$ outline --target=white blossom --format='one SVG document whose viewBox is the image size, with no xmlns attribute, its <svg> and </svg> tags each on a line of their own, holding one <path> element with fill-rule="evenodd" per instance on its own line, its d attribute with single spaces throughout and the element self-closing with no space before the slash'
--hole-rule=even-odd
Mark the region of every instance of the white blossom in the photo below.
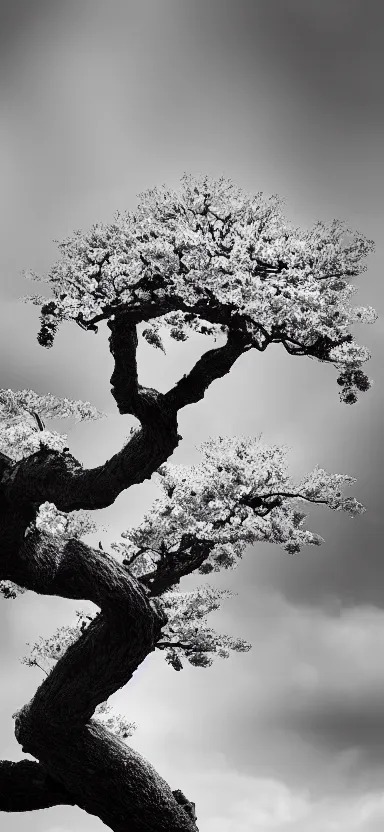
<svg viewBox="0 0 384 832">
<path fill-rule="evenodd" d="M 0 594 L 2 594 L 5 599 L 15 599 L 17 596 L 25 593 L 26 589 L 11 581 L 7 580 L 0 580 Z"/>
<path fill-rule="evenodd" d="M 41 396 L 31 390 L 13 391 L 9 389 L 0 389 L 0 450 L 16 462 L 38 451 L 44 446 L 49 449 L 61 452 L 68 448 L 67 435 L 41 428 L 36 417 L 51 418 L 74 418 L 78 421 L 102 418 L 103 414 L 89 403 L 65 398 L 60 398 L 50 393 Z"/>
<path fill-rule="evenodd" d="M 300 344 L 307 348 L 326 338 L 337 342 L 349 334 L 349 327 L 358 321 L 371 323 L 377 316 L 371 307 L 349 307 L 349 300 L 356 290 L 348 281 L 365 270 L 364 258 L 373 250 L 373 243 L 358 232 L 351 232 L 341 221 L 319 222 L 310 230 L 296 229 L 284 217 L 282 200 L 275 196 L 267 200 L 261 193 L 249 195 L 224 178 L 193 177 L 184 175 L 179 191 L 156 187 L 142 194 L 135 212 L 118 213 L 110 224 L 96 224 L 86 234 L 79 231 L 59 244 L 60 258 L 45 277 L 53 294 L 53 308 L 46 299 L 42 306 L 42 313 L 50 334 L 45 344 L 50 346 L 56 324 L 65 319 L 91 321 L 95 316 L 109 317 L 117 305 L 136 306 L 145 303 L 154 307 L 161 327 L 177 340 L 185 340 L 191 331 L 216 335 L 220 330 L 219 324 L 209 322 L 209 310 L 212 305 L 246 317 L 247 330 L 256 346 L 262 346 L 261 326 L 270 338 L 278 329 L 287 344 Z M 142 334 L 156 347 L 163 349 L 159 327 L 152 319 Z M 366 359 L 357 355 L 354 347 L 344 342 L 342 361 L 353 366 Z"/>
<path fill-rule="evenodd" d="M 26 412 L 31 413 L 35 412 L 43 417 L 50 418 L 74 418 L 78 421 L 99 419 L 105 415 L 88 402 L 58 397 L 50 393 L 42 395 L 37 394 L 35 391 L 29 390 L 14 391 L 9 389 L 5 390 L 3 388 L 0 392 L 0 414 L 2 419 L 4 415 L 9 414 L 16 417 Z"/>
<path fill-rule="evenodd" d="M 349 343 L 344 343 L 331 349 L 330 356 L 337 366 L 339 367 L 349 366 L 357 369 L 363 363 L 370 359 L 371 355 L 368 349 L 353 342 Z"/>
<path fill-rule="evenodd" d="M 160 600 L 168 618 L 168 622 L 162 633 L 161 643 L 168 644 L 164 649 L 166 661 L 178 670 L 182 669 L 181 657 L 193 665 L 206 667 L 211 665 L 215 654 L 221 658 L 229 658 L 229 651 L 246 652 L 252 648 L 245 640 L 218 633 L 207 625 L 207 617 L 211 612 L 220 608 L 222 598 L 230 597 L 235 594 L 227 590 L 220 590 L 206 584 L 198 587 L 190 592 L 167 592 L 162 595 Z"/>
<path fill-rule="evenodd" d="M 62 452 L 68 447 L 66 435 L 59 434 L 55 431 L 50 431 L 46 430 L 40 431 L 31 424 L 26 422 L 4 427 L 4 423 L 0 421 L 0 450 L 16 462 L 37 452 L 44 446 L 52 450 Z"/>
<path fill-rule="evenodd" d="M 96 530 L 97 527 L 90 514 L 82 510 L 74 511 L 67 513 L 59 511 L 53 503 L 46 502 L 41 504 L 35 521 L 35 525 L 38 530 L 44 532 L 54 535 L 60 535 L 68 539 L 81 537 Z"/>
<path fill-rule="evenodd" d="M 234 568 L 248 546 L 261 542 L 275 543 L 294 555 L 304 546 L 322 544 L 322 538 L 303 527 L 306 516 L 298 507 L 306 502 L 326 503 L 330 509 L 347 511 L 353 516 L 364 511 L 363 506 L 354 499 L 343 496 L 342 489 L 354 483 L 354 479 L 345 475 L 330 474 L 317 467 L 296 486 L 288 475 L 286 461 L 286 448 L 261 444 L 260 438 L 219 438 L 207 440 L 200 448 L 202 459 L 200 464 L 193 466 L 162 465 L 157 471 L 157 481 L 162 493 L 140 525 L 122 533 L 120 541 L 112 546 L 120 557 L 130 559 L 130 569 L 138 578 L 151 572 L 163 558 L 178 552 L 186 535 L 206 547 L 207 556 L 199 571 L 203 574 L 223 568 Z M 256 498 L 261 501 L 259 506 L 251 504 Z M 183 556 L 189 558 L 188 547 Z"/>
</svg>

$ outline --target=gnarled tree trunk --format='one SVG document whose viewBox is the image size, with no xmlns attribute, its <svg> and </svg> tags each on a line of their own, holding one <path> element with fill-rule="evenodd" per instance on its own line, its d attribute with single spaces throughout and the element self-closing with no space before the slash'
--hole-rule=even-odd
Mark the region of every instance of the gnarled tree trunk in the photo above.
<svg viewBox="0 0 384 832">
<path fill-rule="evenodd" d="M 166 619 L 155 598 L 186 574 L 182 564 L 162 565 L 161 573 L 152 575 L 149 587 L 104 551 L 97 550 L 76 539 L 67 540 L 36 531 L 32 524 L 41 502 L 53 502 L 59 510 L 96 509 L 112 504 L 121 491 L 147 478 L 170 456 L 178 443 L 177 410 L 202 398 L 210 382 L 226 374 L 239 356 L 250 346 L 242 333 L 230 333 L 226 344 L 203 355 L 189 374 L 164 395 L 138 385 L 135 357 L 137 343 L 136 330 L 125 313 L 108 322 L 111 330 L 110 347 L 115 360 L 112 392 L 121 413 L 132 413 L 141 421 L 141 428 L 121 451 L 100 467 L 86 471 L 70 454 L 43 449 L 16 463 L 0 456 L 0 496 L 1 520 L 0 577 L 38 593 L 92 601 L 101 608 L 98 616 L 70 647 L 38 689 L 32 700 L 15 715 L 15 734 L 24 751 L 39 761 L 0 762 L 0 811 L 26 811 L 61 804 L 77 805 L 100 818 L 113 832 L 192 832 L 197 829 L 193 804 L 178 790 L 173 791 L 143 757 L 91 718 L 97 706 L 125 684 L 159 641 Z M 198 566 L 203 556 L 198 551 L 195 560 Z"/>
</svg>

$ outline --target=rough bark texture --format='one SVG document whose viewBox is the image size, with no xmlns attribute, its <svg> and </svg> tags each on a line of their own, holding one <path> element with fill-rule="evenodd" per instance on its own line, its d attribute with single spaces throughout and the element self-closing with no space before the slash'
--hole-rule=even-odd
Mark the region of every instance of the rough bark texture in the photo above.
<svg viewBox="0 0 384 832">
<path fill-rule="evenodd" d="M 24 811 L 71 803 L 100 818 L 114 832 L 191 832 L 196 829 L 194 806 L 179 790 L 172 790 L 145 759 L 91 718 L 97 706 L 128 682 L 159 640 L 166 620 L 154 598 L 186 573 L 180 562 L 162 564 L 146 581 L 134 577 L 112 557 L 77 540 L 66 540 L 36 531 L 30 526 L 42 501 L 52 502 L 62 511 L 100 508 L 112 504 L 121 491 L 147 478 L 170 456 L 178 443 L 177 410 L 202 398 L 209 384 L 229 371 L 233 363 L 250 346 L 244 334 L 230 334 L 226 346 L 207 352 L 189 374 L 164 395 L 139 385 L 136 364 L 137 331 L 127 315 L 119 312 L 110 323 L 110 348 L 116 364 L 111 380 L 112 392 L 121 413 L 133 413 L 142 423 L 127 445 L 103 465 L 86 471 L 70 454 L 43 450 L 15 464 L 4 455 L 0 455 L 0 498 L 1 520 L 0 579 L 7 579 L 38 593 L 92 601 L 101 608 L 98 616 L 68 649 L 38 689 L 33 699 L 16 714 L 15 734 L 23 750 L 40 761 L 0 762 L 0 811 Z M 194 561 L 198 565 L 207 554 L 196 550 Z"/>
<path fill-rule="evenodd" d="M 23 812 L 51 807 L 57 805 L 75 805 L 76 801 L 72 795 L 55 780 L 51 778 L 45 769 L 39 763 L 26 760 L 16 761 L 0 761 L 0 807 L 2 811 L 13 812 Z"/>
<path fill-rule="evenodd" d="M 112 735 L 102 726 L 91 720 L 86 725 L 69 732 L 62 726 L 56 729 L 42 724 L 38 727 L 35 721 L 26 716 L 17 727 L 17 737 L 33 756 L 44 755 L 44 765 L 48 772 L 54 772 L 55 780 L 63 784 L 75 798 L 75 803 L 89 813 L 96 815 L 115 832 L 150 832 L 190 832 L 197 829 L 195 824 L 176 800 L 169 786 L 145 759 L 122 741 Z"/>
</svg>

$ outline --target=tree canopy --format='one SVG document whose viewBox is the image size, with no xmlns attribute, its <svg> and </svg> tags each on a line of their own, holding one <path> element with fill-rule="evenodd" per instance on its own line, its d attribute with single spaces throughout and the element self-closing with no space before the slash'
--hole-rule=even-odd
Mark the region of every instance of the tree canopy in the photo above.
<svg viewBox="0 0 384 832">
<path fill-rule="evenodd" d="M 373 323 L 377 315 L 371 307 L 352 307 L 348 304 L 357 289 L 348 281 L 365 270 L 364 259 L 373 249 L 373 243 L 338 220 L 316 223 L 312 229 L 303 231 L 292 226 L 284 217 L 282 202 L 277 196 L 265 200 L 262 194 L 248 195 L 224 178 L 214 180 L 184 176 L 179 192 L 156 188 L 143 194 L 134 213 L 117 214 L 112 224 L 95 224 L 88 233 L 77 232 L 70 238 L 59 243 L 60 258 L 46 277 L 53 294 L 51 301 L 35 295 L 25 298 L 42 306 L 42 324 L 38 338 L 42 346 L 51 347 L 57 326 L 61 320 L 74 320 L 79 326 L 95 330 L 99 321 L 108 319 L 117 310 L 129 308 L 131 322 L 149 322 L 142 335 L 155 347 L 163 348 L 159 329 L 166 328 L 173 339 L 185 341 L 191 329 L 207 335 L 234 328 L 246 334 L 250 346 L 262 351 L 271 343 L 280 343 L 291 355 L 305 355 L 333 363 L 340 372 L 338 380 L 343 400 L 353 404 L 356 394 L 369 388 L 369 382 L 360 367 L 370 357 L 367 349 L 356 344 L 349 330 L 355 322 Z"/>
</svg>

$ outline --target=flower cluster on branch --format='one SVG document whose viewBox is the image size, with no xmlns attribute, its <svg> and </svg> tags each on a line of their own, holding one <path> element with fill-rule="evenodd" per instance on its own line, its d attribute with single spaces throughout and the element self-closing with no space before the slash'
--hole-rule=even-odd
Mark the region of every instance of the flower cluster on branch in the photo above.
<svg viewBox="0 0 384 832">
<path fill-rule="evenodd" d="M 353 498 L 343 496 L 341 489 L 354 483 L 354 479 L 345 475 L 329 474 L 317 467 L 296 486 L 287 473 L 286 447 L 264 445 L 259 438 L 218 437 L 207 441 L 200 447 L 202 462 L 194 467 L 165 464 L 157 471 L 157 481 L 163 493 L 139 527 L 122 532 L 122 542 L 112 544 L 116 551 L 129 560 L 129 568 L 138 577 L 146 576 L 150 567 L 161 567 L 167 559 L 188 562 L 192 545 L 197 542 L 206 547 L 206 557 L 198 568 L 201 573 L 235 566 L 247 545 L 259 542 L 270 542 L 278 544 L 294 555 L 304 545 L 318 545 L 322 539 L 304 528 L 305 514 L 299 510 L 299 504 L 311 502 L 323 503 L 335 510 L 343 510 L 353 515 L 361 513 L 365 508 Z"/>
<path fill-rule="evenodd" d="M 117 214 L 112 224 L 95 224 L 88 233 L 77 232 L 59 244 L 60 258 L 45 277 L 29 276 L 47 281 L 53 294 L 52 300 L 35 295 L 24 299 L 41 306 L 40 344 L 51 347 L 58 324 L 64 320 L 74 320 L 81 328 L 97 331 L 97 323 L 122 309 L 130 309 L 133 323 L 147 322 L 142 336 L 153 346 L 164 350 L 161 329 L 177 340 L 185 340 L 192 331 L 216 336 L 221 330 L 240 325 L 258 349 L 265 349 L 269 343 L 281 343 L 291 355 L 306 355 L 359 370 L 370 354 L 354 342 L 349 329 L 356 322 L 372 323 L 377 317 L 372 307 L 351 307 L 349 302 L 357 289 L 348 281 L 365 270 L 364 259 L 373 249 L 373 243 L 358 232 L 353 232 L 337 219 L 329 223 L 319 222 L 310 230 L 299 230 L 286 220 L 281 200 L 275 196 L 267 200 L 261 193 L 249 195 L 224 178 L 214 179 L 184 175 L 179 191 L 156 188 L 142 194 L 135 212 Z M 348 383 L 341 400 L 352 403 L 358 391 L 369 388 L 371 381 L 365 375 L 365 387 Z"/>
<path fill-rule="evenodd" d="M 40 667 L 47 675 L 30 703 L 15 714 L 15 735 L 25 751 L 36 757 L 45 768 L 37 792 L 32 783 L 34 768 L 3 766 L 3 777 L 13 780 L 15 791 L 30 778 L 27 802 L 33 809 L 61 802 L 45 775 L 65 785 L 63 801 L 94 809 L 97 790 L 105 788 L 119 808 L 110 828 L 120 829 L 140 815 L 139 827 L 191 829 L 195 819 L 194 804 L 167 786 L 136 754 L 110 735 L 128 738 L 135 726 L 112 712 L 107 698 L 126 684 L 147 656 L 156 648 L 164 652 L 167 663 L 180 671 L 185 660 L 198 667 L 209 667 L 215 656 L 227 658 L 230 650 L 245 652 L 251 647 L 244 639 L 216 633 L 207 618 L 230 593 L 204 584 L 187 593 L 179 590 L 180 579 L 195 572 L 202 575 L 236 567 L 248 546 L 270 541 L 294 555 L 307 545 L 319 545 L 323 540 L 305 527 L 304 505 L 318 503 L 355 516 L 366 510 L 354 497 L 344 496 L 343 490 L 356 480 L 316 468 L 295 484 L 287 473 L 285 448 L 263 445 L 260 438 L 213 438 L 201 445 L 202 459 L 197 466 L 176 466 L 166 463 L 180 441 L 177 418 L 181 408 L 201 400 L 211 383 L 225 376 L 239 357 L 252 348 L 262 352 L 272 343 L 280 343 L 291 356 L 306 356 L 336 366 L 341 400 L 351 404 L 372 385 L 361 366 L 370 358 L 368 350 L 356 343 L 350 329 L 356 322 L 373 323 L 377 315 L 371 307 L 349 306 L 355 290 L 348 280 L 366 269 L 363 262 L 373 243 L 336 221 L 303 232 L 286 222 L 280 200 L 247 195 L 227 180 L 184 176 L 179 192 L 160 188 L 142 194 L 136 212 L 117 215 L 113 223 L 94 226 L 89 233 L 78 232 L 60 244 L 60 258 L 46 277 L 54 297 L 34 296 L 28 299 L 41 307 L 40 345 L 51 347 L 59 322 L 72 320 L 85 330 L 97 331 L 98 322 L 105 320 L 110 330 L 109 347 L 115 363 L 110 388 L 120 413 L 133 415 L 140 423 L 125 446 L 102 465 L 87 470 L 68 452 L 67 437 L 45 428 L 44 418 L 94 419 L 102 415 L 90 404 L 27 391 L 0 390 L 0 493 L 3 546 L 1 593 L 11 599 L 27 588 L 45 595 L 92 601 L 101 609 L 95 616 L 79 612 L 76 626 L 60 627 L 55 635 L 34 645 L 24 664 Z M 165 352 L 163 334 L 183 342 L 192 331 L 213 336 L 226 333 L 226 343 L 203 354 L 189 373 L 165 393 L 140 385 L 137 363 L 138 335 Z M 122 533 L 120 541 L 111 545 L 115 557 L 80 540 L 95 527 L 86 512 L 111 505 L 122 491 L 156 473 L 161 495 L 139 526 Z M 111 810 L 103 804 L 95 813 L 111 822 Z M 95 755 L 102 763 L 94 769 L 82 763 Z M 66 737 L 65 753 L 50 737 Z M 116 795 L 118 778 L 131 791 Z M 45 670 L 45 661 L 56 666 Z"/>
<path fill-rule="evenodd" d="M 101 418 L 105 415 L 88 402 L 58 397 L 50 393 L 41 396 L 32 390 L 13 391 L 9 389 L 0 389 L 0 449 L 16 462 L 38 451 L 43 447 L 61 452 L 67 449 L 67 435 L 45 429 L 43 418 L 73 418 L 77 421 L 95 420 Z"/>
<path fill-rule="evenodd" d="M 295 554 L 304 546 L 322 544 L 322 538 L 305 528 L 306 513 L 302 511 L 303 504 L 319 503 L 327 505 L 331 510 L 347 512 L 353 517 L 365 511 L 364 507 L 353 497 L 345 496 L 342 490 L 355 482 L 354 478 L 340 474 L 329 474 L 318 466 L 295 485 L 287 472 L 286 447 L 264 445 L 260 438 L 219 438 L 207 440 L 201 447 L 202 462 L 191 467 L 166 464 L 160 467 L 156 475 L 162 494 L 139 526 L 122 532 L 120 541 L 111 544 L 111 548 L 133 576 L 146 586 L 165 612 L 167 623 L 157 647 L 165 652 L 166 659 L 177 671 L 182 668 L 182 657 L 195 666 L 208 667 L 215 656 L 227 658 L 230 650 L 243 651 L 251 648 L 245 641 L 215 632 L 207 623 L 207 615 L 220 607 L 221 600 L 233 594 L 204 584 L 191 592 L 180 592 L 175 588 L 183 576 L 196 572 L 203 575 L 222 569 L 235 568 L 248 546 L 261 542 L 269 542 L 282 546 L 289 554 Z M 45 513 L 45 531 L 56 534 L 62 513 L 55 514 L 48 506 L 42 508 Z M 72 639 L 79 635 L 76 628 L 62 629 L 55 638 Z M 48 641 L 44 649 L 53 658 L 59 657 Z"/>
</svg>

